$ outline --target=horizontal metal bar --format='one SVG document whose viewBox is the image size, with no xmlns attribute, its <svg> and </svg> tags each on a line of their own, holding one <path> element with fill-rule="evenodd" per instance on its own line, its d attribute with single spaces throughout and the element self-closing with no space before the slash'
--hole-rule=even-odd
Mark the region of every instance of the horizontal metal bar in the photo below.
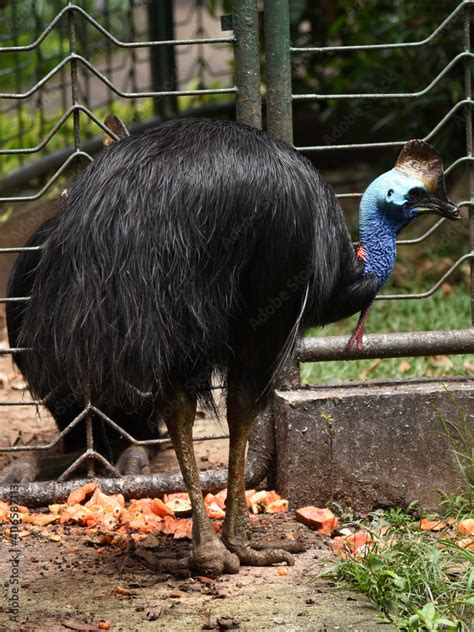
<svg viewBox="0 0 474 632">
<path fill-rule="evenodd" d="M 0 98 L 21 100 L 26 99 L 33 95 L 43 86 L 56 74 L 69 63 L 80 63 L 99 79 L 116 94 L 121 97 L 130 99 L 139 98 L 174 96 L 192 96 L 236 93 L 237 89 L 235 86 L 226 88 L 186 90 L 158 91 L 132 92 L 125 92 L 116 87 L 109 79 L 87 60 L 83 57 L 72 52 L 50 71 L 29 90 L 23 93 L 0 93 Z"/>
<path fill-rule="evenodd" d="M 297 350 L 297 359 L 302 362 L 309 362 L 409 357 L 416 357 L 432 355 L 467 354 L 474 353 L 474 328 L 462 330 L 375 334 L 364 336 L 363 343 L 363 351 L 359 352 L 355 347 L 346 352 L 345 347 L 349 338 L 345 336 L 311 337 L 302 339 Z"/>
<path fill-rule="evenodd" d="M 22 196 L 0 197 L 0 202 L 7 203 L 15 202 L 32 201 L 39 199 L 49 190 L 54 183 L 76 158 L 80 157 L 85 158 L 91 162 L 93 161 L 93 158 L 86 152 L 79 150 L 73 150 L 73 152 L 65 161 L 53 175 L 37 193 L 27 196 Z"/>
<path fill-rule="evenodd" d="M 354 150 L 379 148 L 400 147 L 406 144 L 410 139 L 405 140 L 381 142 L 361 143 L 318 145 L 295 147 L 298 151 L 312 152 L 316 152 L 340 150 Z M 449 111 L 436 125 L 427 135 L 422 138 L 425 141 L 429 142 L 444 126 L 455 113 L 465 105 L 473 106 L 474 102 L 469 99 L 464 99 L 454 105 Z"/>
<path fill-rule="evenodd" d="M 221 43 L 230 43 L 234 42 L 234 36 L 228 36 L 197 39 L 166 40 L 158 41 L 149 41 L 123 42 L 117 39 L 80 7 L 76 5 L 70 4 L 59 12 L 35 41 L 30 44 L 21 46 L 0 47 L 0 53 L 6 53 L 28 51 L 35 49 L 49 34 L 66 13 L 75 11 L 82 15 L 85 19 L 104 35 L 110 41 L 122 48 L 141 48 L 153 46 L 179 45 L 195 45 Z"/>
<path fill-rule="evenodd" d="M 362 45 L 317 47 L 313 46 L 291 47 L 290 50 L 293 53 L 339 53 L 365 51 L 423 47 L 428 44 L 440 34 L 453 19 L 462 11 L 464 7 L 474 4 L 474 0 L 463 0 L 452 12 L 429 36 L 422 40 L 411 42 Z"/>
<path fill-rule="evenodd" d="M 89 108 L 80 104 L 74 104 L 66 110 L 66 111 L 39 144 L 30 148 L 12 149 L 0 150 L 0 155 L 17 155 L 37 153 L 43 149 L 72 114 L 76 111 L 82 112 L 84 113 L 105 132 L 115 140 L 119 140 L 118 136 L 113 131 L 108 129 L 103 122 L 98 119 Z"/>
<path fill-rule="evenodd" d="M 446 218 L 441 218 L 432 226 L 424 233 L 420 236 L 416 238 L 411 239 L 399 240 L 396 241 L 397 245 L 413 245 L 421 243 L 434 233 L 437 229 L 447 222 Z"/>
<path fill-rule="evenodd" d="M 73 150 L 72 146 L 64 149 L 52 152 L 20 168 L 15 169 L 4 178 L 0 180 L 0 195 L 19 187 L 33 178 L 44 177 L 52 170 L 60 167 Z M 198 108 L 189 108 L 179 113 L 178 118 L 209 115 L 214 116 L 220 113 L 228 113 L 236 106 L 232 103 L 207 104 Z M 100 151 L 103 146 L 102 138 L 97 136 L 82 143 L 82 151 L 88 154 Z M 164 121 L 158 118 L 153 118 L 144 122 L 132 124 L 129 129 L 132 134 L 137 134 Z M 0 202 L 15 202 L 26 201 L 24 196 L 0 197 Z"/>
<path fill-rule="evenodd" d="M 291 99 L 295 101 L 310 100 L 336 100 L 359 99 L 408 99 L 420 97 L 430 92 L 441 80 L 449 71 L 452 67 L 460 61 L 466 58 L 474 58 L 474 53 L 468 51 L 464 51 L 453 58 L 431 82 L 423 89 L 419 91 L 410 93 L 364 93 L 342 94 L 318 94 L 314 93 L 306 94 L 293 94 Z"/>
<path fill-rule="evenodd" d="M 474 259 L 474 252 L 466 254 L 458 259 L 440 279 L 434 284 L 430 290 L 421 293 L 405 294 L 386 294 L 378 295 L 375 300 L 381 300 L 422 299 L 427 298 L 433 295 L 452 274 L 452 273 L 464 263 L 469 260 Z"/>
</svg>

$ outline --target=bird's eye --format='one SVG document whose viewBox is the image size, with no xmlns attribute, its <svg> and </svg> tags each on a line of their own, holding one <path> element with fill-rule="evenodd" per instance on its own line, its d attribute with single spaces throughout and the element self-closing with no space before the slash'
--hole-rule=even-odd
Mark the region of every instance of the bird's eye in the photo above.
<svg viewBox="0 0 474 632">
<path fill-rule="evenodd" d="M 425 194 L 425 190 L 420 187 L 416 187 L 411 189 L 408 193 L 407 198 L 410 201 L 414 201 L 418 199 Z"/>
<path fill-rule="evenodd" d="M 390 197 L 393 195 L 394 191 L 393 189 L 389 189 L 387 193 L 387 196 Z"/>
</svg>

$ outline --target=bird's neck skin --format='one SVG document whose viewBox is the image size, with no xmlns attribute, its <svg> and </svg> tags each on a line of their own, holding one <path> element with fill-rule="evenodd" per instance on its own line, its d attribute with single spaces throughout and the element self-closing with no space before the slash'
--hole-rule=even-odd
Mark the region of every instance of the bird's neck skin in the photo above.
<svg viewBox="0 0 474 632">
<path fill-rule="evenodd" d="M 396 256 L 396 236 L 407 221 L 392 219 L 387 211 L 377 188 L 369 187 L 362 198 L 360 206 L 360 239 L 361 247 L 359 251 L 359 256 L 364 262 L 364 274 L 373 273 L 377 278 L 379 289 L 384 285 L 391 275 L 393 270 Z"/>
</svg>

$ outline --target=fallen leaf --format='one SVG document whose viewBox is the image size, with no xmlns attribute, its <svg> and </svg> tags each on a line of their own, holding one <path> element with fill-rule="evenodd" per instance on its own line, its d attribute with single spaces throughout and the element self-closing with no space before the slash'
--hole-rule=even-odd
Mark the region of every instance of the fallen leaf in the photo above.
<svg viewBox="0 0 474 632">
<path fill-rule="evenodd" d="M 23 516 L 22 521 L 24 523 L 31 524 L 37 526 L 45 526 L 53 522 L 57 521 L 60 517 L 59 515 L 45 514 L 31 514 Z"/>
</svg>

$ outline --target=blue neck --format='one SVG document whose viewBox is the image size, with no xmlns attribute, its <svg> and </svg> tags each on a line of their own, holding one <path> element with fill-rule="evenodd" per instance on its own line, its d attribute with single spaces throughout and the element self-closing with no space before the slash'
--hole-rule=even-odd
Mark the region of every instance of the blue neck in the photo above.
<svg viewBox="0 0 474 632">
<path fill-rule="evenodd" d="M 386 197 L 388 190 L 402 177 L 392 171 L 379 176 L 368 188 L 361 199 L 360 210 L 360 239 L 364 254 L 364 274 L 373 273 L 377 278 L 379 289 L 383 286 L 392 274 L 396 256 L 396 235 L 410 219 L 404 213 L 394 212 L 393 207 Z"/>
<path fill-rule="evenodd" d="M 377 278 L 379 290 L 387 281 L 393 272 L 396 255 L 396 231 L 389 221 L 384 217 L 374 213 L 369 221 L 361 225 L 360 234 L 360 239 L 364 252 L 364 274 L 373 273 Z"/>
</svg>

